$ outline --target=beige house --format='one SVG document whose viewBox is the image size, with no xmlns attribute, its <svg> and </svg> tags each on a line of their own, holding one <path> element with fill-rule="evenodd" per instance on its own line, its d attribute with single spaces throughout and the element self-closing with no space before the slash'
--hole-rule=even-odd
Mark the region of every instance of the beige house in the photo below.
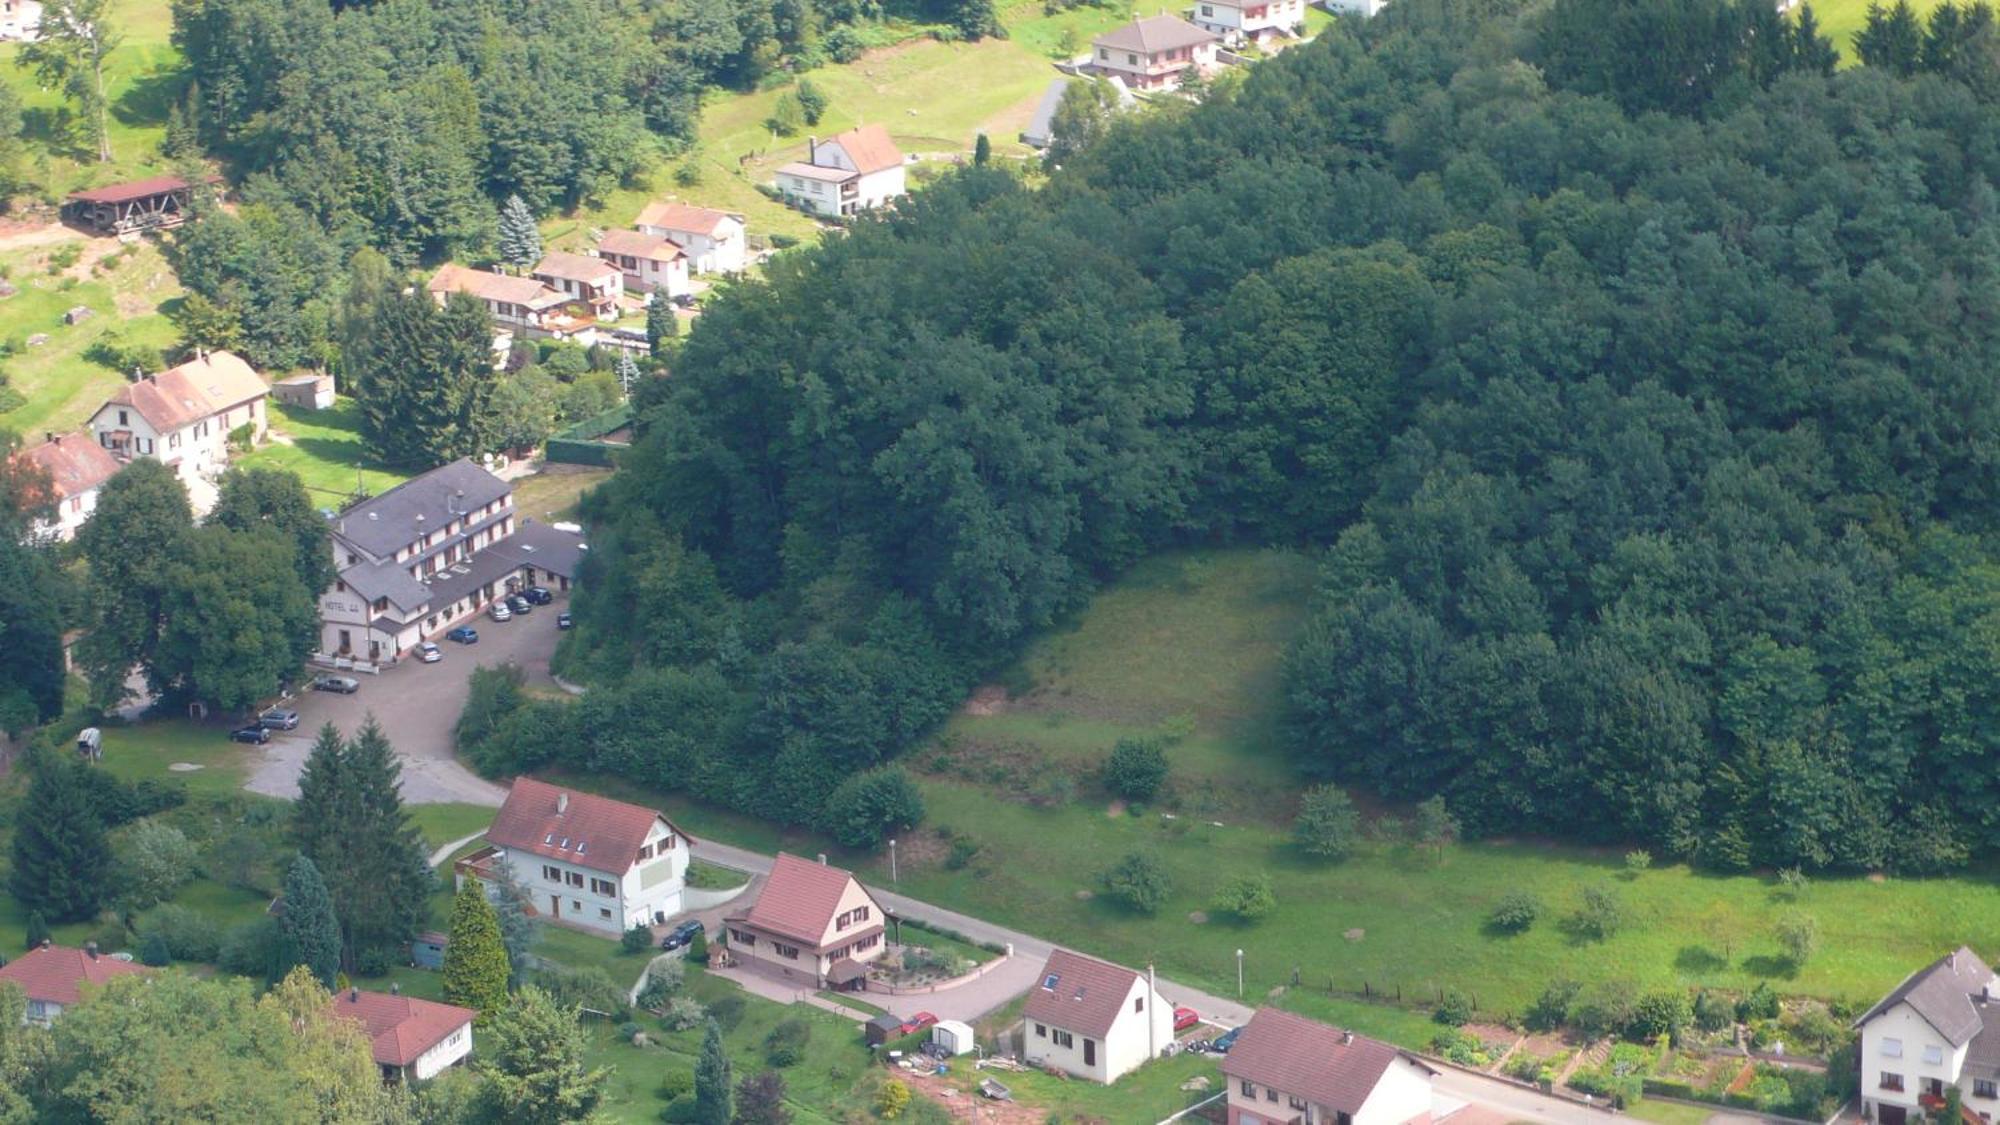
<svg viewBox="0 0 2000 1125">
<path fill-rule="evenodd" d="M 746 914 L 724 918 L 731 956 L 743 966 L 808 983 L 815 988 L 865 988 L 867 966 L 886 952 L 884 926 L 888 914 L 849 871 L 780 852 L 756 902 Z"/>
<path fill-rule="evenodd" d="M 483 303 L 497 324 L 533 336 L 567 339 L 594 332 L 595 320 L 572 315 L 568 309 L 571 298 L 536 279 L 499 274 L 446 263 L 431 278 L 426 288 L 438 305 L 443 305 L 451 293 L 463 293 Z"/>
<path fill-rule="evenodd" d="M 638 232 L 666 239 L 680 247 L 687 256 L 688 267 L 695 275 L 715 272 L 730 273 L 741 271 L 747 263 L 746 228 L 743 216 L 712 209 L 668 201 L 649 203 L 640 213 L 633 225 Z"/>
<path fill-rule="evenodd" d="M 587 305 L 598 319 L 616 320 L 620 314 L 619 299 L 624 294 L 624 274 L 618 266 L 600 257 L 550 250 L 530 273 L 532 277 L 560 293 L 568 300 Z"/>
<path fill-rule="evenodd" d="M 1416 1057 L 1390 1045 L 1274 1008 L 1261 1008 L 1243 1028 L 1221 1064 L 1227 1085 L 1228 1125 L 1401 1125 L 1432 1120 L 1432 1079 L 1436 1072 Z"/>
<path fill-rule="evenodd" d="M 1029 990 L 1025 1013 L 1023 1061 L 1108 1085 L 1158 1055 L 1174 1041 L 1172 1005 L 1159 997 L 1148 974 L 1059 948 L 1050 954 L 1037 985 Z"/>
<path fill-rule="evenodd" d="M 99 444 L 121 463 L 140 457 L 158 460 L 173 470 L 188 489 L 196 514 L 205 514 L 214 501 L 213 479 L 227 466 L 229 434 L 242 428 L 253 443 L 263 437 L 268 425 L 266 406 L 270 388 L 248 363 L 230 352 L 205 353 L 163 372 L 141 376 L 121 389 L 93 414 L 88 425 Z"/>
<path fill-rule="evenodd" d="M 1216 69 L 1217 35 L 1176 16 L 1162 15 L 1136 20 L 1094 38 L 1087 70 L 1099 76 L 1120 79 L 1128 88 L 1138 91 L 1173 91 L 1191 73 L 1205 75 Z"/>
<path fill-rule="evenodd" d="M 597 257 L 615 266 L 621 271 L 626 289 L 637 292 L 665 291 L 668 296 L 680 296 L 690 292 L 687 256 L 679 245 L 664 237 L 631 230 L 609 230 L 602 237 L 596 250 Z"/>
</svg>

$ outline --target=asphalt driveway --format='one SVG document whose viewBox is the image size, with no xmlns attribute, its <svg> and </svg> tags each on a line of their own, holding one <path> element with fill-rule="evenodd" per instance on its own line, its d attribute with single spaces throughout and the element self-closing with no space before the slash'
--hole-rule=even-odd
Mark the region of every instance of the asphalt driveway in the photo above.
<svg viewBox="0 0 2000 1125">
<path fill-rule="evenodd" d="M 352 695 L 305 691 L 287 705 L 301 714 L 297 730 L 278 733 L 260 752 L 245 787 L 254 792 L 285 798 L 297 797 L 299 775 L 318 730 L 328 721 L 350 737 L 372 712 L 403 760 L 403 797 L 406 803 L 468 803 L 498 807 L 507 790 L 472 773 L 454 757 L 453 729 L 469 694 L 469 677 L 474 667 L 511 661 L 521 666 L 530 684 L 553 685 L 548 662 L 557 640 L 556 615 L 567 603 L 560 594 L 554 603 L 502 624 L 481 616 L 471 622 L 481 640 L 472 646 L 440 641 L 444 660 L 429 665 L 408 658 L 376 675 L 355 674 L 362 687 Z"/>
</svg>

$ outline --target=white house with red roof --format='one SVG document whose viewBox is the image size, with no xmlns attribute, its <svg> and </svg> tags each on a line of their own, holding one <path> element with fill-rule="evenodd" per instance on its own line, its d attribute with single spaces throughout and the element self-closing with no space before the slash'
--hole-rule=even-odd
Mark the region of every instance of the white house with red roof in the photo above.
<svg viewBox="0 0 2000 1125">
<path fill-rule="evenodd" d="M 679 245 L 667 238 L 637 230 L 608 230 L 601 238 L 595 252 L 597 257 L 621 270 L 625 289 L 636 292 L 664 291 L 670 296 L 679 296 L 690 292 L 688 256 Z"/>
<path fill-rule="evenodd" d="M 371 1053 L 386 1080 L 426 1080 L 467 1058 L 472 1049 L 473 1023 L 479 1013 L 473 1009 L 389 993 L 351 989 L 332 998 L 331 1005 L 334 1016 L 361 1023 L 371 1043 Z"/>
<path fill-rule="evenodd" d="M 640 233 L 667 239 L 680 247 L 687 257 L 689 267 L 695 275 L 714 272 L 733 273 L 744 269 L 747 261 L 745 221 L 742 215 L 671 201 L 657 201 L 647 205 L 635 219 L 634 228 Z"/>
<path fill-rule="evenodd" d="M 868 964 L 884 956 L 887 913 L 850 871 L 779 852 L 756 902 L 743 914 L 724 919 L 732 958 L 742 965 L 791 979 L 809 981 L 814 988 L 864 988 Z"/>
<path fill-rule="evenodd" d="M 906 193 L 904 157 L 882 125 L 867 125 L 821 140 L 809 137 L 807 160 L 783 165 L 776 172 L 776 186 L 788 203 L 807 212 L 827 217 L 847 217 L 882 206 Z"/>
<path fill-rule="evenodd" d="M 1268 1006 L 1257 1010 L 1221 1063 L 1227 1085 L 1228 1125 L 1404 1125 L 1431 1120 L 1433 1068 L 1399 1048 Z"/>
<path fill-rule="evenodd" d="M 1025 1011 L 1023 1060 L 1031 1065 L 1056 1069 L 1080 1078 L 1108 1084 L 1160 1054 L 1174 1041 L 1173 1006 L 1160 998 L 1148 974 L 1063 949 L 1052 950 L 1036 985 L 1029 990 Z"/>
<path fill-rule="evenodd" d="M 585 336 L 585 343 L 594 337 L 595 320 L 573 315 L 569 308 L 572 298 L 535 278 L 510 276 L 448 263 L 443 264 L 427 283 L 427 290 L 441 307 L 452 293 L 463 293 L 483 303 L 497 324 L 529 335 L 562 339 Z"/>
<path fill-rule="evenodd" d="M 1261 41 L 1268 38 L 1292 34 L 1304 24 L 1306 0 L 1198 0 L 1190 14 L 1195 25 L 1218 36 L 1226 43 L 1239 43 L 1246 39 Z"/>
<path fill-rule="evenodd" d="M 230 432 L 246 426 L 251 441 L 261 438 L 267 427 L 268 385 L 245 360 L 227 351 L 205 352 L 169 370 L 143 376 L 127 384 L 92 415 L 88 425 L 99 445 L 122 463 L 141 457 L 157 460 L 170 467 L 189 489 L 198 514 L 206 511 L 214 495 L 210 481 L 226 467 Z"/>
<path fill-rule="evenodd" d="M 39 539 L 69 540 L 94 511 L 98 490 L 123 466 L 91 435 L 84 432 L 65 434 L 48 434 L 43 442 L 20 451 L 17 456 L 33 464 L 48 476 L 49 488 L 47 499 L 55 513 L 53 518 L 37 520 L 32 532 Z"/>
<path fill-rule="evenodd" d="M 47 1027 L 64 1009 L 80 1003 L 85 986 L 100 987 L 120 976 L 151 973 L 150 968 L 101 955 L 94 942 L 81 949 L 57 946 L 46 940 L 41 945 L 0 968 L 0 984 L 12 984 L 21 988 L 27 999 L 25 1021 Z"/>
<path fill-rule="evenodd" d="M 458 863 L 458 874 L 491 883 L 496 865 L 504 863 L 527 893 L 537 916 L 615 936 L 637 925 L 660 925 L 682 911 L 691 840 L 656 810 L 523 777 L 516 780 L 485 837 L 487 846 Z"/>
<path fill-rule="evenodd" d="M 624 294 L 624 274 L 618 266 L 600 257 L 561 251 L 549 251 L 530 272 L 530 276 L 562 294 L 568 299 L 588 306 L 599 319 L 616 320 L 620 314 L 619 299 Z"/>
</svg>

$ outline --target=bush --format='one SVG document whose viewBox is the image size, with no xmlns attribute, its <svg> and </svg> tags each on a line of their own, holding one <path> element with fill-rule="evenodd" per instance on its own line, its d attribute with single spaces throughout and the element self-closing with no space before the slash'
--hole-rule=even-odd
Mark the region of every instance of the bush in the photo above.
<svg viewBox="0 0 2000 1125">
<path fill-rule="evenodd" d="M 1711 1032 L 1723 1030 L 1734 1022 L 1736 1011 L 1735 1003 L 1720 993 L 1706 989 L 1696 996 L 1693 1007 L 1694 1025 L 1702 1031 Z"/>
<path fill-rule="evenodd" d="M 1492 1059 L 1484 1043 L 1475 1036 L 1459 1031 L 1455 1028 L 1449 1028 L 1433 1036 L 1429 1046 L 1434 1053 L 1458 1065 L 1481 1069 L 1491 1065 Z"/>
<path fill-rule="evenodd" d="M 950 870 L 962 870 L 971 864 L 981 852 L 981 846 L 969 837 L 958 837 L 952 841 L 951 847 L 944 866 Z"/>
<path fill-rule="evenodd" d="M 681 960 L 665 959 L 649 967 L 645 984 L 640 991 L 637 1002 L 641 1008 L 651 1011 L 661 1010 L 672 996 L 679 992 L 684 985 L 685 967 Z"/>
<path fill-rule="evenodd" d="M 1641 1040 L 1651 1040 L 1662 1035 L 1678 1038 L 1693 1022 L 1693 1010 L 1688 994 L 1678 989 L 1650 992 L 1642 996 L 1633 1007 L 1632 1015 L 1624 1030 L 1627 1036 Z"/>
<path fill-rule="evenodd" d="M 652 946 L 652 932 L 649 926 L 635 925 L 624 932 L 620 940 L 621 950 L 627 954 L 636 954 L 648 951 Z"/>
<path fill-rule="evenodd" d="M 164 366 L 162 354 L 159 348 L 130 341 L 115 329 L 106 333 L 84 350 L 84 358 L 131 378 L 137 373 L 157 372 Z"/>
<path fill-rule="evenodd" d="M 1625 853 L 1624 862 L 1627 874 L 1634 878 L 1642 874 L 1652 866 L 1653 860 L 1651 853 L 1645 850 L 1634 850 Z"/>
<path fill-rule="evenodd" d="M 699 965 L 707 965 L 710 958 L 706 928 L 696 933 L 685 948 L 684 960 Z"/>
<path fill-rule="evenodd" d="M 1433 1014 L 1435 1022 L 1456 1028 L 1470 1022 L 1475 1014 L 1470 998 L 1456 989 L 1447 989 Z"/>
<path fill-rule="evenodd" d="M 1217 891 L 1210 908 L 1218 913 L 1231 915 L 1244 922 L 1254 922 L 1268 915 L 1276 908 L 1277 900 L 1270 879 L 1262 874 L 1234 876 Z"/>
<path fill-rule="evenodd" d="M 1595 1039 L 1620 1032 L 1632 1022 L 1635 1007 L 1631 985 L 1622 982 L 1608 980 L 1581 991 L 1570 1007 L 1568 1023 L 1587 1038 Z"/>
<path fill-rule="evenodd" d="M 1606 1101 L 1616 1108 L 1622 1109 L 1641 1098 L 1643 1091 L 1643 1077 L 1636 1075 L 1615 1076 L 1606 1066 L 1578 1071 L 1571 1076 L 1568 1084 L 1578 1091 Z"/>
<path fill-rule="evenodd" d="M 1779 1014 L 1780 1006 L 1778 998 L 1767 982 L 1761 981 L 1738 1003 L 1736 1014 L 1738 1021 L 1746 1023 L 1758 1020 L 1776 1019 Z"/>
<path fill-rule="evenodd" d="M 690 1092 L 676 1097 L 661 1111 L 661 1120 L 669 1125 L 689 1125 L 699 1120 L 699 1104 L 694 1094 Z"/>
<path fill-rule="evenodd" d="M 120 866 L 121 898 L 131 909 L 144 909 L 169 897 L 196 874 L 196 850 L 179 829 L 156 820 L 143 819 L 122 830 L 114 840 L 114 847 L 123 860 Z"/>
<path fill-rule="evenodd" d="M 1307 789 L 1303 796 L 1301 809 L 1293 824 L 1292 837 L 1294 844 L 1307 854 L 1321 859 L 1343 860 L 1352 854 L 1360 838 L 1360 818 L 1350 796 L 1342 789 L 1328 784 Z"/>
<path fill-rule="evenodd" d="M 533 982 L 547 992 L 560 1008 L 583 1008 L 620 1023 L 629 1016 L 627 992 L 616 984 L 605 969 L 599 966 L 580 968 L 554 963 L 545 963 L 534 972 Z"/>
<path fill-rule="evenodd" d="M 1128 854 L 1099 876 L 1100 883 L 1110 897 L 1137 912 L 1151 914 L 1163 904 L 1171 892 L 1171 878 L 1162 863 L 1149 852 L 1136 851 Z"/>
<path fill-rule="evenodd" d="M 1150 801 L 1165 782 L 1169 769 L 1162 742 L 1153 738 L 1119 740 L 1104 763 L 1102 774 L 1105 785 L 1113 793 L 1130 801 Z"/>
<path fill-rule="evenodd" d="M 148 932 L 142 936 L 139 946 L 139 959 L 141 963 L 150 967 L 164 967 L 171 963 L 172 958 L 166 943 L 158 932 Z"/>
<path fill-rule="evenodd" d="M 1581 984 L 1571 980 L 1559 979 L 1548 983 L 1524 1016 L 1524 1022 L 1531 1031 L 1544 1032 L 1556 1030 L 1569 1022 L 1571 1010 L 1581 990 Z"/>
<path fill-rule="evenodd" d="M 740 1024 L 746 1010 L 746 1002 L 743 996 L 737 993 L 731 992 L 718 997 L 708 1006 L 707 1017 L 714 1019 L 724 1032 L 731 1032 Z"/>
<path fill-rule="evenodd" d="M 1612 936 L 1622 927 L 1624 920 L 1623 906 L 1617 894 L 1608 888 L 1591 886 L 1582 890 L 1578 907 L 1567 920 L 1571 930 L 1580 936 L 1596 940 L 1605 940 Z"/>
<path fill-rule="evenodd" d="M 1539 917 L 1542 907 L 1540 899 L 1530 891 L 1517 890 L 1508 893 L 1500 899 L 1488 917 L 1488 923 L 1493 929 L 1506 933 L 1519 933 L 1527 931 Z"/>
<path fill-rule="evenodd" d="M 900 767 L 889 766 L 854 775 L 837 787 L 828 797 L 822 813 L 822 826 L 847 847 L 870 848 L 878 845 L 894 831 L 911 827 L 922 820 L 924 809 L 921 794 L 906 772 Z"/>
<path fill-rule="evenodd" d="M 206 917 L 184 906 L 170 903 L 159 907 L 148 916 L 142 928 L 142 934 L 147 937 L 156 936 L 161 939 L 173 960 L 185 962 L 216 962 L 221 944 L 221 935 L 215 924 Z"/>
<path fill-rule="evenodd" d="M 284 940 L 278 922 L 267 917 L 239 924 L 228 930 L 221 940 L 217 956 L 217 964 L 224 972 L 263 980 L 275 980 L 286 966 L 282 966 Z"/>
<path fill-rule="evenodd" d="M 800 1019 L 790 1018 L 777 1023 L 765 1038 L 766 1059 L 771 1067 L 781 1069 L 795 1065 L 803 1055 L 805 1048 L 810 1041 L 812 1029 L 810 1024 Z"/>
<path fill-rule="evenodd" d="M 710 1013 L 704 1011 L 703 1005 L 689 996 L 674 997 L 668 1004 L 661 1020 L 664 1027 L 672 1031 L 686 1031 L 701 1024 Z M 740 1020 L 740 998 L 738 1016 Z"/>
<path fill-rule="evenodd" d="M 695 1088 L 695 1078 L 692 1069 L 670 1068 L 662 1074 L 658 1092 L 661 1099 L 670 1102 L 685 1094 L 691 1094 Z"/>
<path fill-rule="evenodd" d="M 1776 936 L 1788 959 L 1794 967 L 1802 966 L 1811 958 L 1818 948 L 1819 938 L 1816 920 L 1812 915 L 1798 911 L 1792 911 L 1781 917 L 1776 924 Z"/>
</svg>

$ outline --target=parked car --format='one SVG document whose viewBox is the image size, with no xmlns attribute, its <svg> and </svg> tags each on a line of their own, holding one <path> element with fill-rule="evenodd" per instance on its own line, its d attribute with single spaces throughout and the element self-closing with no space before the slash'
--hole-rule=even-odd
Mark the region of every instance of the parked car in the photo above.
<svg viewBox="0 0 2000 1125">
<path fill-rule="evenodd" d="M 452 629 L 446 635 L 448 640 L 462 644 L 476 644 L 479 638 L 476 630 L 467 626 L 460 626 Z"/>
<path fill-rule="evenodd" d="M 1184 1031 L 1200 1025 L 1200 1018 L 1196 1010 L 1190 1007 L 1178 1006 L 1174 1010 L 1174 1018 L 1173 1027 L 1176 1032 Z"/>
<path fill-rule="evenodd" d="M 433 642 L 425 641 L 419 643 L 414 650 L 417 657 L 422 663 L 435 663 L 442 660 L 442 650 Z"/>
<path fill-rule="evenodd" d="M 488 606 L 488 617 L 497 622 L 505 622 L 511 620 L 513 615 L 505 601 L 496 600 Z"/>
<path fill-rule="evenodd" d="M 1241 1032 L 1242 1028 L 1238 1027 L 1230 1030 L 1217 1037 L 1211 1045 L 1210 1050 L 1218 1054 L 1226 1054 L 1231 1048 Z"/>
<path fill-rule="evenodd" d="M 270 739 L 271 735 L 269 730 L 265 727 L 260 723 L 243 726 L 231 730 L 229 737 L 234 742 L 258 744 L 266 744 Z"/>
<path fill-rule="evenodd" d="M 259 717 L 259 725 L 271 730 L 294 730 L 299 726 L 300 718 L 297 711 L 273 708 L 264 712 Z"/>
<path fill-rule="evenodd" d="M 532 613 L 533 605 L 527 598 L 517 594 L 509 596 L 506 600 L 507 607 L 516 615 L 523 616 Z"/>
<path fill-rule="evenodd" d="M 534 605 L 540 606 L 550 604 L 554 598 L 552 592 L 545 587 L 537 585 L 529 587 L 521 592 L 521 596 Z"/>
<path fill-rule="evenodd" d="M 900 1028 L 900 1034 L 906 1036 L 923 1030 L 937 1023 L 939 1018 L 927 1011 L 921 1011 L 904 1020 Z"/>
<path fill-rule="evenodd" d="M 703 923 L 691 919 L 675 927 L 662 941 L 661 946 L 662 950 L 673 950 L 689 944 L 695 935 L 703 931 Z"/>
<path fill-rule="evenodd" d="M 359 681 L 351 677 L 328 675 L 314 677 L 310 684 L 311 690 L 344 694 L 355 694 L 359 688 Z"/>
<path fill-rule="evenodd" d="M 671 298 L 672 303 L 681 308 L 688 309 L 694 308 L 696 303 L 696 297 L 690 293 L 685 293 L 676 295 Z"/>
<path fill-rule="evenodd" d="M 558 614 L 557 621 L 557 627 L 561 630 L 567 630 L 573 628 L 573 619 L 572 614 L 568 611 L 563 611 Z"/>
</svg>

